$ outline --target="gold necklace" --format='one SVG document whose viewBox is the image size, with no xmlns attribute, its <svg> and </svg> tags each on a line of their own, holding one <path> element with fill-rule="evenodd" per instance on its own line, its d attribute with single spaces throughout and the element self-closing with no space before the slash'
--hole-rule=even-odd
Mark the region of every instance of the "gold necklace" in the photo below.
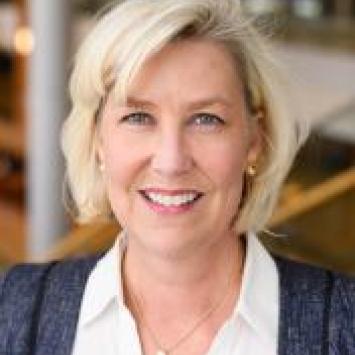
<svg viewBox="0 0 355 355">
<path fill-rule="evenodd" d="M 203 323 L 209 319 L 212 314 L 224 304 L 233 288 L 231 287 L 232 283 L 233 275 L 233 262 L 227 284 L 226 291 L 221 299 L 213 305 L 200 316 L 195 322 L 192 327 L 183 334 L 176 342 L 168 347 L 161 346 L 162 345 L 153 329 L 152 328 L 149 323 L 143 315 L 141 304 L 138 299 L 138 296 L 133 292 L 132 287 L 127 287 L 129 286 L 126 279 L 126 290 L 132 301 L 133 306 L 135 309 L 138 317 L 141 322 L 146 328 L 150 335 L 157 349 L 156 355 L 170 355 L 198 329 Z M 241 274 L 245 259 L 245 253 L 243 245 L 243 241 L 240 239 L 241 248 L 240 249 L 242 252 L 242 259 L 241 264 L 239 270 L 239 274 Z"/>
</svg>

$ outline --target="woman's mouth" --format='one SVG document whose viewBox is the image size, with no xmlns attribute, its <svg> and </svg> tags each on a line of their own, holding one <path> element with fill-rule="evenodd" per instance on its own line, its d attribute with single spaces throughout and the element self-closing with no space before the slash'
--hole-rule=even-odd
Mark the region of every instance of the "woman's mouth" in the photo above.
<svg viewBox="0 0 355 355">
<path fill-rule="evenodd" d="M 204 194 L 200 192 L 195 190 L 166 190 L 153 188 L 149 189 L 141 190 L 139 192 L 147 203 L 150 208 L 156 212 L 161 213 L 178 213 L 185 212 L 191 209 L 196 203 Z"/>
</svg>

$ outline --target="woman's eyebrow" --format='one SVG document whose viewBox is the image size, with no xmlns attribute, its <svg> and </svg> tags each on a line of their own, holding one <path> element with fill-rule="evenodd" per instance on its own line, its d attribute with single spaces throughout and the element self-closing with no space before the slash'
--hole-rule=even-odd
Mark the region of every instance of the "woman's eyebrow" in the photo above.
<svg viewBox="0 0 355 355">
<path fill-rule="evenodd" d="M 217 105 L 224 106 L 228 107 L 232 105 L 231 101 L 221 96 L 216 96 L 212 97 L 204 98 L 196 100 L 190 102 L 187 106 L 192 109 L 211 106 Z"/>
<path fill-rule="evenodd" d="M 126 100 L 126 106 L 131 107 L 138 107 L 145 108 L 155 107 L 156 105 L 148 100 L 137 98 L 132 96 L 128 96 Z"/>
<path fill-rule="evenodd" d="M 210 97 L 204 98 L 190 101 L 186 104 L 187 108 L 192 109 L 218 105 L 229 107 L 233 104 L 231 101 L 221 96 L 212 96 Z M 152 108 L 158 106 L 158 105 L 151 101 L 144 99 L 131 96 L 127 96 L 126 105 L 129 107 Z"/>
</svg>

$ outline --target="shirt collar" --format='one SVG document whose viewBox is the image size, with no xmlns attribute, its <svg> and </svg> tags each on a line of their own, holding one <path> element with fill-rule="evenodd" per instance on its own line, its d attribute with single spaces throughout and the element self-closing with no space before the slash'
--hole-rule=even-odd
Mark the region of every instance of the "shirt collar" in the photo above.
<svg viewBox="0 0 355 355">
<path fill-rule="evenodd" d="M 247 241 L 246 256 L 239 299 L 232 316 L 233 321 L 237 319 L 238 315 L 242 317 L 253 330 L 267 341 L 276 341 L 278 333 L 279 287 L 278 272 L 274 261 L 254 234 L 249 233 L 246 239 Z M 79 326 L 83 326 L 87 325 L 101 315 L 104 310 L 115 301 L 118 307 L 124 307 L 122 282 L 121 275 L 121 263 L 123 254 L 128 240 L 122 231 L 117 238 L 113 246 L 97 264 L 90 275 L 86 287 L 79 322 Z"/>
<path fill-rule="evenodd" d="M 239 300 L 232 317 L 236 317 L 238 313 L 248 324 L 256 332 L 267 341 L 274 342 L 278 335 L 279 299 L 279 277 L 277 267 L 275 262 L 258 239 L 255 234 L 249 233 L 247 237 L 247 252 L 243 275 Z"/>
<path fill-rule="evenodd" d="M 80 317 L 79 324 L 83 326 L 87 325 L 101 315 L 104 311 L 112 302 L 116 302 L 118 306 L 124 306 L 123 299 L 123 293 L 121 269 L 121 262 L 126 246 L 127 241 L 123 230 L 117 237 L 114 244 L 108 252 L 99 260 L 89 277 L 86 285 Z"/>
</svg>

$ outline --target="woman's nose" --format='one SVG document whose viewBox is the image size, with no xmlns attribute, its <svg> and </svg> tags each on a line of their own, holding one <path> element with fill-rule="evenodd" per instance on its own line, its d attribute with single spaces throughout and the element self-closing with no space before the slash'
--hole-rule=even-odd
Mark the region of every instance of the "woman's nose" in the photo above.
<svg viewBox="0 0 355 355">
<path fill-rule="evenodd" d="M 168 177 L 178 176 L 189 172 L 193 164 L 191 153 L 187 144 L 184 139 L 183 134 L 175 132 L 171 132 L 169 133 L 161 134 L 156 143 L 151 164 L 154 171 L 160 175 Z"/>
</svg>

